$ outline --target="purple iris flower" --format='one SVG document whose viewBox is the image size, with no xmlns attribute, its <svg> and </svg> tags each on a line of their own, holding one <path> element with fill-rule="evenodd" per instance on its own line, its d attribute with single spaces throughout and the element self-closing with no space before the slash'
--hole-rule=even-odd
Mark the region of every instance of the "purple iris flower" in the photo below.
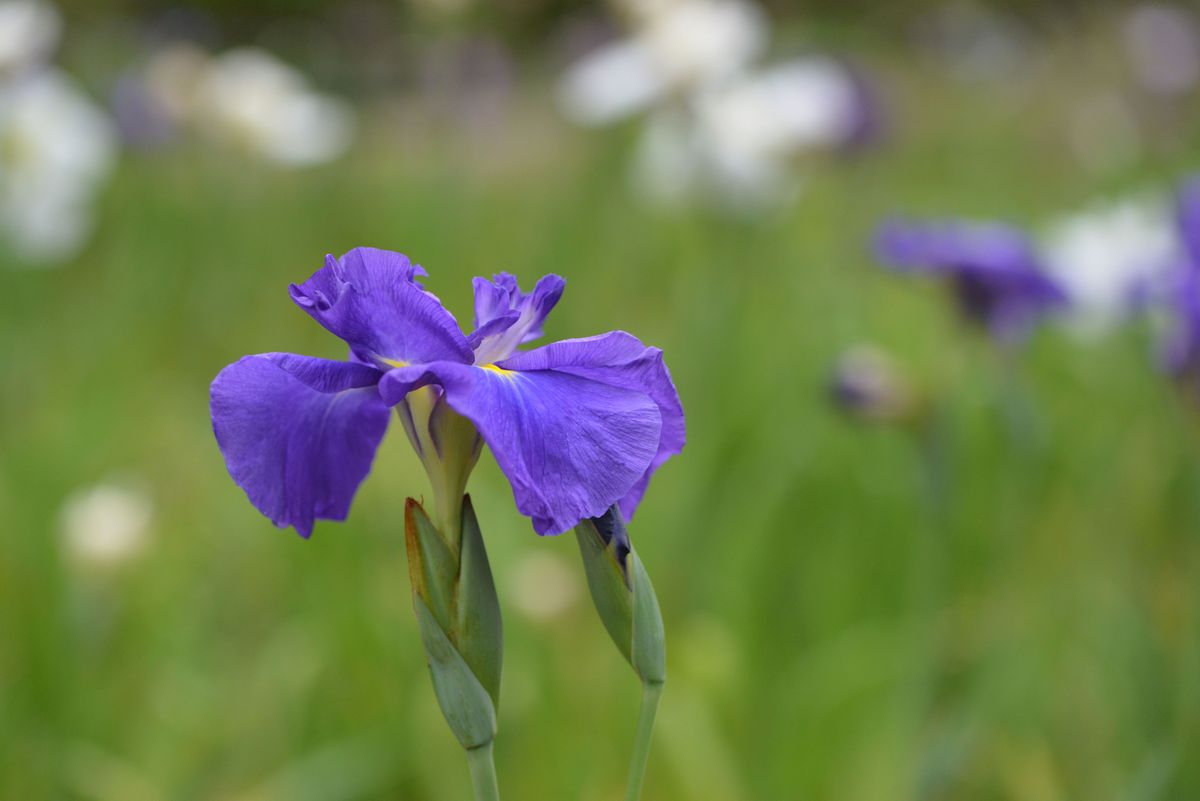
<svg viewBox="0 0 1200 801">
<path fill-rule="evenodd" d="M 1173 327 L 1164 345 L 1163 360 L 1166 369 L 1182 383 L 1191 385 L 1200 395 L 1200 176 L 1185 182 L 1177 195 L 1176 221 L 1181 243 L 1181 262 L 1170 277 L 1166 295 L 1173 319 Z"/>
<path fill-rule="evenodd" d="M 881 226 L 875 237 L 875 251 L 879 259 L 898 271 L 939 275 L 949 280 L 961 311 L 967 319 L 984 327 L 995 337 L 1003 341 L 1021 340 L 1044 313 L 1067 305 L 1067 294 L 1044 271 L 1029 239 L 1021 231 L 999 224 L 958 222 L 923 224 L 892 221 Z"/>
<path fill-rule="evenodd" d="M 543 321 L 562 295 L 564 280 L 552 274 L 542 278 L 531 293 L 522 292 L 511 274 L 475 280 L 475 328 L 466 336 L 440 301 L 416 280 L 426 273 L 400 253 L 357 247 L 339 259 L 328 255 L 325 266 L 289 293 L 296 304 L 350 347 L 350 361 L 334 361 L 277 352 L 247 356 L 222 370 L 211 385 L 213 429 L 231 475 L 262 513 L 280 527 L 292 526 L 304 537 L 310 536 L 315 519 L 345 519 L 355 491 L 367 474 L 394 407 L 429 473 L 445 521 L 453 526 L 468 474 L 485 442 L 510 482 L 518 510 L 531 519 L 538 534 L 557 534 L 618 504 L 625 517 L 632 516 L 655 469 L 682 448 L 685 438 L 683 410 L 660 351 L 621 331 L 562 341 L 524 352 L 516 349 L 541 335 Z"/>
</svg>

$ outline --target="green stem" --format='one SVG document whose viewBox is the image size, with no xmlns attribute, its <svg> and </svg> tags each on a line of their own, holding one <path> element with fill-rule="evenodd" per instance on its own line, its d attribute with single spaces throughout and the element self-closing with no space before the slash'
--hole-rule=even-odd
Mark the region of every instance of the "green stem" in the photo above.
<svg viewBox="0 0 1200 801">
<path fill-rule="evenodd" d="M 626 801 L 640 801 L 644 777 L 646 769 L 657 710 L 664 686 L 662 682 L 644 684 L 636 737 L 629 775 Z"/>
<path fill-rule="evenodd" d="M 499 801 L 499 794 L 497 778 L 493 758 L 493 745 L 491 741 L 486 744 L 466 751 L 474 790 L 475 801 Z"/>
</svg>

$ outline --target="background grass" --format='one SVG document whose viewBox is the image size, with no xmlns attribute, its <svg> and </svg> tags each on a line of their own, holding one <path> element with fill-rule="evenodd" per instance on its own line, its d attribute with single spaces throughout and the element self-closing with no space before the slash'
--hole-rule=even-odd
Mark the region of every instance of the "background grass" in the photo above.
<svg viewBox="0 0 1200 801">
<path fill-rule="evenodd" d="M 568 291 L 546 326 L 548 340 L 623 328 L 665 349 L 688 414 L 689 447 L 658 476 L 630 530 L 655 581 L 668 626 L 670 675 L 645 798 L 714 801 L 817 799 L 1189 799 L 1200 793 L 1200 477 L 1193 408 L 1153 371 L 1148 332 L 1137 327 L 1087 347 L 1049 330 L 1034 338 L 1014 378 L 986 345 L 962 331 L 937 288 L 883 274 L 865 250 L 871 227 L 889 211 L 990 216 L 1036 225 L 1100 192 L 1168 185 L 1198 162 L 1196 118 L 1184 119 L 1137 163 L 1097 176 L 1071 162 L 1059 131 L 1095 44 L 1068 41 L 1046 51 L 1042 72 L 1016 87 L 966 87 L 898 49 L 871 56 L 889 97 L 893 135 L 886 149 L 845 163 L 812 165 L 803 201 L 760 220 L 647 210 L 630 199 L 624 171 L 634 129 L 589 136 L 562 128 L 535 86 L 509 128 L 490 141 L 466 132 L 404 130 L 378 117 L 352 158 L 335 166 L 289 175 L 197 148 L 127 157 L 103 199 L 98 235 L 86 255 L 59 270 L 4 272 L 0 319 L 0 797 L 15 799 L 276 801 L 468 798 L 463 757 L 436 710 L 410 606 L 401 530 L 403 497 L 426 492 L 426 477 L 395 425 L 345 524 L 319 524 L 311 542 L 272 528 L 229 480 L 209 430 L 207 385 L 219 368 L 246 353 L 280 350 L 340 358 L 343 347 L 290 304 L 285 288 L 318 268 L 324 254 L 366 244 L 406 251 L 430 270 L 429 287 L 467 322 L 470 276 L 510 269 L 527 284 L 551 270 L 567 277 Z M 607 801 L 620 797 L 639 693 L 582 594 L 553 617 L 524 612 L 530 557 L 555 559 L 580 594 L 583 576 L 571 538 L 537 538 L 514 510 L 505 479 L 486 455 L 470 482 L 505 606 L 507 649 L 497 756 L 505 798 Z M 883 343 L 938 401 L 948 479 L 943 499 L 930 497 L 920 445 L 903 431 L 853 426 L 826 405 L 828 368 L 848 344 Z M 115 476 L 138 476 L 156 503 L 151 544 L 133 562 L 104 571 L 73 562 L 58 536 L 60 506 L 73 490 Z M 1026 435 L 1014 436 L 1013 402 L 1033 416 Z"/>
</svg>

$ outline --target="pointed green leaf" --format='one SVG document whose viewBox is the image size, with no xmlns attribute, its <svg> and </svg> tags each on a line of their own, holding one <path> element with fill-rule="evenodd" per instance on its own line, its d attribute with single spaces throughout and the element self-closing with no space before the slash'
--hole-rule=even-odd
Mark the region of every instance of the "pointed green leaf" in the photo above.
<svg viewBox="0 0 1200 801">
<path fill-rule="evenodd" d="M 496 731 L 496 714 L 492 698 L 464 660 L 419 595 L 414 593 L 414 605 L 437 699 L 449 726 L 464 749 L 478 748 L 492 741 Z"/>
<path fill-rule="evenodd" d="M 584 520 L 575 527 L 590 592 L 596 609 L 610 636 L 624 657 L 632 663 L 633 609 L 633 597 L 613 547 L 607 546 L 591 520 Z"/>
<path fill-rule="evenodd" d="M 469 496 L 463 496 L 461 562 L 456 614 L 458 620 L 452 634 L 460 652 L 465 660 L 498 707 L 503 649 L 503 632 L 500 608 L 493 578 L 480 529 Z"/>
<path fill-rule="evenodd" d="M 458 561 L 445 540 L 430 520 L 419 502 L 409 497 L 406 505 L 405 516 L 406 547 L 408 552 L 410 575 L 414 592 L 424 599 L 428 607 L 443 629 L 448 629 L 452 622 L 453 597 L 458 574 Z"/>
</svg>

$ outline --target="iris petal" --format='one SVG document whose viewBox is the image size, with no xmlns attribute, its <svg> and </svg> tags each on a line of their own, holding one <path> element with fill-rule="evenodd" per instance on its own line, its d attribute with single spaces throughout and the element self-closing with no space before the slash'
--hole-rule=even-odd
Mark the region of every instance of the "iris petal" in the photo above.
<svg viewBox="0 0 1200 801">
<path fill-rule="evenodd" d="M 501 335 L 515 324 L 520 318 L 520 312 L 511 311 L 494 317 L 478 327 L 468 336 L 468 343 L 472 349 L 477 351 L 485 340 Z"/>
<path fill-rule="evenodd" d="M 289 287 L 293 300 L 324 327 L 347 342 L 361 358 L 408 363 L 448 360 L 470 363 L 472 351 L 453 317 L 434 295 L 424 290 L 414 279 L 423 272 L 402 254 L 369 248 L 355 248 L 339 259 L 328 255 L 326 265 L 302 284 Z"/>
<path fill-rule="evenodd" d="M 482 277 L 473 278 L 474 300 L 474 326 L 479 328 L 513 310 L 514 300 L 523 297 L 516 279 L 511 273 L 500 273 L 493 276 L 492 281 Z"/>
<path fill-rule="evenodd" d="M 219 372 L 211 387 L 211 410 L 214 432 L 230 473 L 256 508 L 280 527 L 293 526 L 304 538 L 310 536 L 315 518 L 345 520 L 356 489 L 369 472 L 377 447 L 386 430 L 390 415 L 376 388 L 381 372 L 369 366 L 281 353 L 247 356 Z"/>
<path fill-rule="evenodd" d="M 644 345 L 639 339 L 625 332 L 617 331 L 593 337 L 560 341 L 531 351 L 520 353 L 501 363 L 503 368 L 522 371 L 553 369 L 628 389 L 644 392 L 655 402 L 661 417 L 660 437 L 655 455 L 647 469 L 627 494 L 618 501 L 624 519 L 631 519 L 655 471 L 672 456 L 680 453 L 686 441 L 685 418 L 680 399 L 660 349 Z"/>
<path fill-rule="evenodd" d="M 442 386 L 449 406 L 475 424 L 511 484 L 518 510 L 531 518 L 538 534 L 555 534 L 567 530 L 586 517 L 596 517 L 629 494 L 651 466 L 661 438 L 661 419 L 657 403 L 645 392 L 550 367 L 526 372 L 440 362 L 389 371 L 380 382 L 380 391 L 387 403 L 398 403 L 409 391 L 432 383 Z"/>
<path fill-rule="evenodd" d="M 1042 312 L 1066 306 L 1067 300 L 1064 291 L 1044 273 L 1038 256 L 1028 238 L 1019 230 L 1001 224 L 956 223 L 913 224 L 893 221 L 881 226 L 875 238 L 875 251 L 880 260 L 900 271 L 939 274 L 952 280 L 961 309 L 967 317 L 983 325 L 1001 339 L 1017 339 L 1024 335 Z"/>
<path fill-rule="evenodd" d="M 474 278 L 476 331 L 470 337 L 477 364 L 487 364 L 506 358 L 514 352 L 518 346 L 542 337 L 544 321 L 561 297 L 566 283 L 560 276 L 550 274 L 542 277 L 528 295 L 521 291 L 514 277 L 507 273 L 500 273 L 491 281 L 481 278 Z"/>
</svg>

